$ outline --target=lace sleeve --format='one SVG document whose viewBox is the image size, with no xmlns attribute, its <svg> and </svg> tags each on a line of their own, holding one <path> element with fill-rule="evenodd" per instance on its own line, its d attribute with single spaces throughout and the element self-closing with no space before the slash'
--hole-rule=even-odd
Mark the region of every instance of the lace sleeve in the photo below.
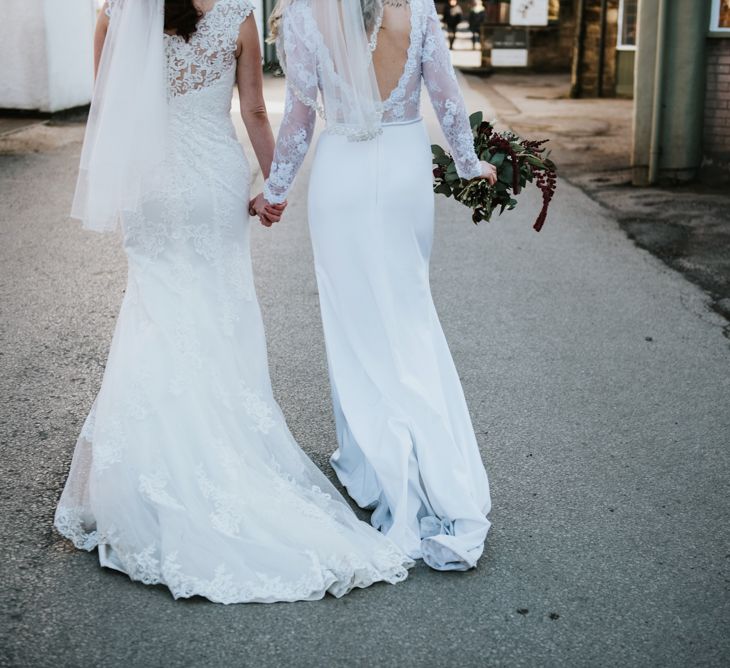
<svg viewBox="0 0 730 668">
<path fill-rule="evenodd" d="M 422 59 L 423 67 L 423 77 L 433 106 L 439 119 L 440 125 L 451 148 L 459 176 L 468 180 L 481 175 L 481 167 L 473 146 L 473 137 L 463 97 L 459 88 L 439 20 L 433 3 L 429 2 L 431 10 L 426 20 Z"/>
<path fill-rule="evenodd" d="M 318 92 L 317 62 L 315 48 L 311 39 L 307 40 L 302 26 L 306 25 L 295 15 L 297 5 L 286 8 L 282 23 L 282 37 L 287 66 L 287 89 L 284 116 L 279 132 L 269 178 L 264 185 L 264 198 L 271 203 L 280 203 L 284 201 L 295 177 L 303 162 L 310 145 L 316 120 L 315 108 Z"/>
</svg>

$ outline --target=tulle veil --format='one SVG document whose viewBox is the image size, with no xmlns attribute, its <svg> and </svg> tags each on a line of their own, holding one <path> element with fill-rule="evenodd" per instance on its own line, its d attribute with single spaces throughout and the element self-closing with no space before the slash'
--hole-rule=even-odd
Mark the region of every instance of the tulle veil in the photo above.
<svg viewBox="0 0 730 668">
<path fill-rule="evenodd" d="M 372 59 L 372 52 L 376 46 L 377 34 L 382 21 L 383 0 L 280 0 L 274 12 L 275 21 L 284 15 L 290 5 L 300 2 L 308 4 L 311 15 L 317 26 L 320 38 L 319 43 L 311 46 L 317 51 L 318 65 L 318 75 L 321 101 L 308 98 L 301 90 L 297 96 L 308 105 L 314 107 L 325 120 L 328 131 L 346 135 L 353 140 L 365 140 L 378 135 L 381 131 L 383 108 Z M 280 33 L 276 41 L 279 60 L 286 73 L 288 63 L 286 41 Z"/>
<path fill-rule="evenodd" d="M 167 92 L 164 41 L 164 0 L 115 0 L 95 85 L 80 163 L 78 179 L 70 216 L 81 220 L 85 228 L 100 232 L 117 230 L 120 214 L 126 210 L 135 211 L 143 198 L 151 175 L 164 158 L 167 117 Z"/>
</svg>

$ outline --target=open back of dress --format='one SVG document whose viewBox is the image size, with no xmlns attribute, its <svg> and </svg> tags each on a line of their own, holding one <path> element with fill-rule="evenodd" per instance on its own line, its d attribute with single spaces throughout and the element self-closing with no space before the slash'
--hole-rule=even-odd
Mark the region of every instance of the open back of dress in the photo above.
<svg viewBox="0 0 730 668">
<path fill-rule="evenodd" d="M 382 101 L 388 100 L 397 87 L 405 71 L 408 58 L 408 53 L 411 40 L 411 10 L 408 2 L 399 7 L 385 6 L 383 12 L 382 20 L 376 38 L 376 47 L 373 52 L 373 63 Z"/>
<path fill-rule="evenodd" d="M 441 23 L 432 0 L 409 0 L 398 6 L 385 5 L 381 16 L 372 20 L 372 34 L 368 35 L 371 49 L 378 96 L 382 102 L 382 125 L 414 122 L 421 118 L 420 107 L 422 84 L 426 86 L 432 104 L 455 159 L 458 173 L 464 178 L 473 178 L 482 174 L 479 160 L 474 151 L 472 133 L 461 93 L 455 76 Z M 283 15 L 277 50 L 282 64 L 286 63 L 287 85 L 286 112 L 280 128 L 276 155 L 264 191 L 267 202 L 278 203 L 283 202 L 311 142 L 316 118 L 315 110 L 326 118 L 329 132 L 332 115 L 319 100 L 327 98 L 323 81 L 332 77 L 332 57 L 320 30 L 316 0 L 292 0 Z"/>
</svg>

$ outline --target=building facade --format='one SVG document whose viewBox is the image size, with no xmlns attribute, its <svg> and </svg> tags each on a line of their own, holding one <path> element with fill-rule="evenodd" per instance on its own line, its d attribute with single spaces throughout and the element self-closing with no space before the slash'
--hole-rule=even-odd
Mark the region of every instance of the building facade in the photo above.
<svg viewBox="0 0 730 668">
<path fill-rule="evenodd" d="M 572 66 L 571 94 L 575 97 L 633 97 L 635 57 L 639 0 L 575 0 L 575 33 Z"/>
<path fill-rule="evenodd" d="M 730 176 L 730 0 L 714 0 L 711 10 L 710 26 L 706 42 L 706 88 L 704 104 L 704 118 L 703 141 L 704 154 L 703 171 L 706 178 L 727 180 Z"/>
<path fill-rule="evenodd" d="M 3 65 L 0 71 L 0 109 L 53 112 L 89 104 L 93 83 L 93 28 L 97 9 L 95 0 L 66 0 L 55 2 L 40 0 L 23 0 L 3 3 L 3 16 L 0 22 L 0 61 Z"/>
</svg>

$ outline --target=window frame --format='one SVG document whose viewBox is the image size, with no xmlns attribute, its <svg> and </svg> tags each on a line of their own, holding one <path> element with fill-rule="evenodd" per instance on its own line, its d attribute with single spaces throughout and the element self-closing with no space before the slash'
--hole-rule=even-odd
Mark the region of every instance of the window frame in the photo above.
<svg viewBox="0 0 730 668">
<path fill-rule="evenodd" d="M 709 31 L 717 35 L 724 36 L 730 36 L 730 26 L 724 27 L 719 26 L 720 10 L 720 4 L 721 0 L 712 0 Z"/>
<path fill-rule="evenodd" d="M 636 51 L 636 44 L 624 44 L 622 40 L 623 35 L 624 17 L 624 13 L 626 0 L 619 0 L 617 40 L 616 49 L 618 51 Z M 639 0 L 636 0 L 636 21 L 638 25 L 638 10 Z"/>
</svg>

